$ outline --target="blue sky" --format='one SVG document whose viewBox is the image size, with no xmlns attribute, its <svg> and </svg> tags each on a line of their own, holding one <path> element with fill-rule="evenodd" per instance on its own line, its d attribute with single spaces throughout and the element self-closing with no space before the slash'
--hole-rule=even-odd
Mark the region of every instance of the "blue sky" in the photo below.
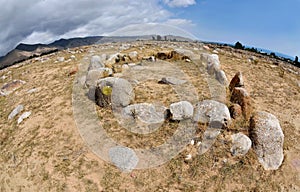
<svg viewBox="0 0 300 192">
<path fill-rule="evenodd" d="M 196 4 L 183 8 L 165 6 L 167 9 L 174 13 L 177 17 L 190 20 L 196 25 L 192 28 L 192 33 L 202 40 L 225 42 L 232 43 L 239 41 L 247 45 L 269 49 L 293 56 L 300 55 L 300 0 L 294 0 L 281 1 L 275 0 L 254 0 L 250 1 L 232 0 L 206 0 L 202 1 L 196 1 Z"/>
<path fill-rule="evenodd" d="M 245 45 L 253 46 L 259 48 L 263 48 L 289 55 L 293 57 L 300 54 L 300 0 L 288 0 L 284 1 L 274 0 L 253 0 L 249 1 L 241 0 L 131 0 L 30 0 L 23 1 L 17 0 L 0 0 L 0 4 L 5 6 L 0 7 L 0 56 L 5 54 L 20 43 L 50 43 L 58 39 L 63 38 L 79 37 L 101 35 L 123 35 L 170 34 L 179 35 L 190 33 L 202 40 L 229 43 L 233 44 L 238 41 Z"/>
</svg>

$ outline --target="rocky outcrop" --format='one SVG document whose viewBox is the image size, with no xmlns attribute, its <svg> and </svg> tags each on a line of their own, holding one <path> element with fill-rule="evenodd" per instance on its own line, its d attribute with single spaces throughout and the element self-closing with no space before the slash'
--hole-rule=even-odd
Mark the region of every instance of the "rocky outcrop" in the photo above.
<svg viewBox="0 0 300 192">
<path fill-rule="evenodd" d="M 271 114 L 266 112 L 260 111 L 255 114 L 255 115 L 251 117 L 250 122 L 250 137 L 253 143 L 253 147 L 258 157 L 259 162 L 261 163 L 265 170 L 275 170 L 279 168 L 282 163 L 284 157 L 283 152 L 283 148 L 284 136 L 280 125 L 278 120 L 275 116 Z"/>
<path fill-rule="evenodd" d="M 216 71 L 215 77 L 216 75 L 216 80 L 222 85 L 226 87 L 228 86 L 228 82 L 225 72 L 223 70 L 220 70 Z"/>
<path fill-rule="evenodd" d="M 171 118 L 174 120 L 180 120 L 192 118 L 193 116 L 194 109 L 191 103 L 187 101 L 179 101 L 181 102 L 173 103 L 170 106 L 170 111 L 172 115 Z"/>
<path fill-rule="evenodd" d="M 107 107 L 111 105 L 114 107 L 125 107 L 129 105 L 134 99 L 135 95 L 133 89 L 131 85 L 127 80 L 120 78 L 111 77 L 107 77 L 96 82 L 95 94 L 95 98 L 96 104 L 100 106 L 101 107 Z"/>
<path fill-rule="evenodd" d="M 232 155 L 235 156 L 244 155 L 248 152 L 251 147 L 252 143 L 250 139 L 245 135 L 241 133 L 238 133 L 231 136 L 232 142 L 232 146 L 230 150 Z"/>
</svg>

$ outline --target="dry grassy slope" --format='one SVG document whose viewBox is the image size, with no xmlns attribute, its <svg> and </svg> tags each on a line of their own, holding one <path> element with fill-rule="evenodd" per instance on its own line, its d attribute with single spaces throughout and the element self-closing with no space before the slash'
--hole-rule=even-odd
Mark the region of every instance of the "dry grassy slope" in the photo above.
<svg viewBox="0 0 300 192">
<path fill-rule="evenodd" d="M 282 67 L 275 66 L 266 59 L 257 57 L 257 62 L 248 62 L 249 53 L 223 49 L 219 51 L 221 65 L 230 80 L 238 70 L 242 71 L 246 82 L 246 87 L 250 92 L 255 102 L 256 109 L 268 111 L 276 115 L 280 121 L 285 135 L 284 151 L 285 159 L 280 169 L 276 171 L 264 171 L 258 163 L 252 150 L 244 157 L 231 157 L 229 152 L 230 146 L 225 140 L 231 132 L 226 131 L 219 136 L 212 149 L 204 155 L 196 157 L 188 164 L 183 161 L 188 149 L 173 160 L 159 167 L 146 170 L 135 170 L 131 174 L 123 173 L 113 166 L 104 162 L 87 149 L 84 142 L 80 136 L 74 121 L 72 113 L 72 84 L 75 76 L 67 76 L 83 59 L 87 59 L 89 55 L 101 53 L 101 49 L 96 49 L 96 53 L 91 53 L 91 47 L 83 47 L 80 53 L 75 54 L 76 60 L 55 63 L 57 57 L 64 56 L 67 60 L 73 54 L 66 51 L 43 57 L 49 59 L 43 62 L 32 60 L 26 61 L 19 65 L 0 71 L 0 77 L 5 75 L 9 78 L 0 81 L 0 86 L 11 79 L 21 79 L 27 82 L 24 86 L 7 97 L 0 97 L 0 191 L 121 191 L 227 191 L 231 190 L 242 191 L 300 191 L 300 148 L 298 143 L 300 139 L 300 88 L 296 83 L 300 81 L 300 77 L 287 71 L 283 72 Z M 200 75 L 195 64 L 186 65 L 182 63 L 177 63 L 191 78 L 191 82 L 196 86 L 202 87 L 199 91 L 200 99 L 206 99 L 207 87 L 198 81 Z M 18 126 L 15 119 L 8 122 L 7 117 L 17 104 L 23 104 L 26 111 L 32 111 L 32 115 Z M 246 124 L 242 122 L 236 122 L 236 126 L 231 131 L 245 130 Z M 27 94 L 27 89 L 40 88 L 38 93 Z M 115 48 L 107 47 L 109 53 L 116 52 Z M 152 47 L 148 45 L 144 47 Z"/>
</svg>

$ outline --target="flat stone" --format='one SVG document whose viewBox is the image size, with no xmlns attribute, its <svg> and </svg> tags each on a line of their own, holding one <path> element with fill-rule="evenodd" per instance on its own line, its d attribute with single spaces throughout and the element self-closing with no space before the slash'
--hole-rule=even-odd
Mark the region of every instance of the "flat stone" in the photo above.
<svg viewBox="0 0 300 192">
<path fill-rule="evenodd" d="M 97 55 L 95 55 L 91 57 L 90 64 L 88 68 L 88 72 L 90 70 L 94 70 L 99 68 L 103 68 L 105 67 L 104 65 L 101 57 Z"/>
<path fill-rule="evenodd" d="M 127 147 L 117 146 L 118 147 L 114 147 L 109 150 L 109 156 L 112 163 L 122 171 L 125 172 L 131 172 L 137 165 L 139 160 L 135 152 L 131 149 Z"/>
</svg>

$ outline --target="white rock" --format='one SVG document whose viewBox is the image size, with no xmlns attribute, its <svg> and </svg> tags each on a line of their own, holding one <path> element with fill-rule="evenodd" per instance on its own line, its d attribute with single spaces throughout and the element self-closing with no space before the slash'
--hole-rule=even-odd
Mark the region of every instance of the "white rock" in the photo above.
<svg viewBox="0 0 300 192">
<path fill-rule="evenodd" d="M 173 103 L 170 106 L 170 111 L 172 115 L 172 119 L 175 120 L 181 120 L 186 119 L 194 117 L 193 116 L 194 109 L 191 103 L 187 101 L 179 101 L 181 102 Z"/>
<path fill-rule="evenodd" d="M 31 114 L 31 112 L 25 112 L 18 118 L 17 123 L 19 124 L 25 119 L 29 117 Z"/>
<path fill-rule="evenodd" d="M 230 150 L 232 154 L 232 155 L 236 156 L 240 155 L 244 155 L 248 152 L 251 147 L 252 143 L 250 139 L 250 138 L 245 135 L 241 133 L 238 133 L 231 136 L 232 140 L 232 144 L 233 144 Z"/>
<path fill-rule="evenodd" d="M 8 118 L 9 120 L 12 119 L 22 111 L 23 111 L 24 107 L 23 105 L 19 105 L 9 114 Z"/>
</svg>

